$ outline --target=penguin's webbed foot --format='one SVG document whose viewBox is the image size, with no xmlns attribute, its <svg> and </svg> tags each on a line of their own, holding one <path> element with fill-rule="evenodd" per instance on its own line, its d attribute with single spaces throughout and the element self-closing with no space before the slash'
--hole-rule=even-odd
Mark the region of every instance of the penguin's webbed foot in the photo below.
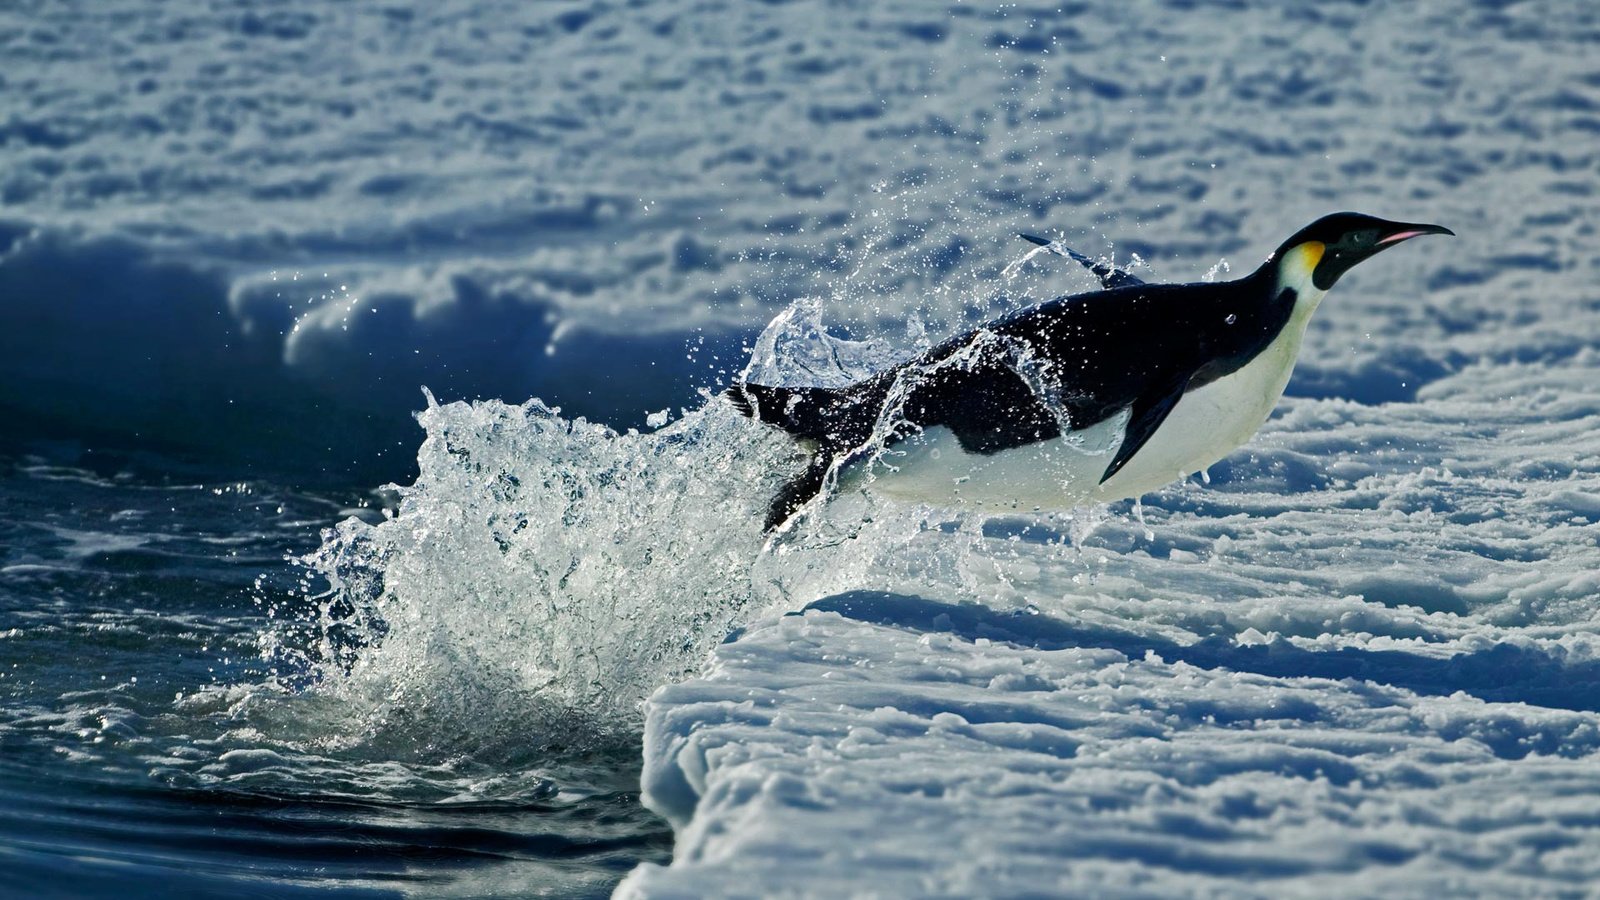
<svg viewBox="0 0 1600 900">
<path fill-rule="evenodd" d="M 809 502 L 820 493 L 832 460 L 824 454 L 818 454 L 803 473 L 784 484 L 772 501 L 763 528 L 764 533 L 771 533 L 783 526 Z"/>
</svg>

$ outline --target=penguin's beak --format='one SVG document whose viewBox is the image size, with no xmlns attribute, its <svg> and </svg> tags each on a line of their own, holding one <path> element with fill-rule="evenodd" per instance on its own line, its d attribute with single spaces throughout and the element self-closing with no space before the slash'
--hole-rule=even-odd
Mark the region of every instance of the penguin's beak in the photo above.
<svg viewBox="0 0 1600 900">
<path fill-rule="evenodd" d="M 1430 234 L 1455 235 L 1453 231 L 1443 226 L 1427 224 L 1395 224 L 1394 229 L 1378 240 L 1377 245 L 1381 247 L 1386 247 L 1414 237 Z"/>
</svg>

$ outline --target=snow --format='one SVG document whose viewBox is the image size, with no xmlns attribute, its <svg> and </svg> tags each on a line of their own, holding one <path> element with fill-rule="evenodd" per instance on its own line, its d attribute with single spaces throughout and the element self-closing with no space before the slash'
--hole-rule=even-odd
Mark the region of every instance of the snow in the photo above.
<svg viewBox="0 0 1600 900">
<path fill-rule="evenodd" d="M 1356 678 L 1285 677 L 1257 672 L 1254 647 L 1218 645 L 1196 665 L 1181 648 L 1098 629 L 886 595 L 857 601 L 892 618 L 887 627 L 820 610 L 778 619 L 722 648 L 715 669 L 697 681 L 662 689 L 651 706 L 645 787 L 648 802 L 679 829 L 673 866 L 637 869 L 619 896 L 739 895 L 751 885 L 787 885 L 816 896 L 1008 895 L 1417 896 L 1430 892 L 1507 895 L 1580 890 L 1597 876 L 1593 755 L 1600 741 L 1596 715 L 1484 701 L 1461 691 L 1432 696 Z M 1053 630 L 1070 632 L 1070 642 L 1037 637 Z"/>
<path fill-rule="evenodd" d="M 1375 10 L 1353 4 L 1302 4 L 1279 16 L 1177 3 L 1150 10 L 885 3 L 820 13 L 813 3 L 639 3 L 580 7 L 483 1 L 445 9 L 372 4 L 178 7 L 145 3 L 17 3 L 0 11 L 6 70 L 0 96 L 0 361 L 0 404 L 51 430 L 152 438 L 308 474 L 404 475 L 417 433 L 407 420 L 425 383 L 442 398 L 544 399 L 569 413 L 637 427 L 648 410 L 695 403 L 695 389 L 728 380 L 760 325 L 797 297 L 829 298 L 829 323 L 900 341 L 913 313 L 937 336 L 1021 302 L 1092 283 L 1062 260 L 1036 260 L 1002 285 L 998 276 L 1026 253 L 1016 230 L 1065 235 L 1084 252 L 1142 258 L 1162 280 L 1197 279 L 1227 256 L 1242 272 L 1293 229 L 1337 207 L 1446 222 L 1463 235 L 1371 264 L 1314 328 L 1294 392 L 1375 402 L 1412 398 L 1424 383 L 1471 360 L 1485 336 L 1549 324 L 1536 292 L 1555 274 L 1592 277 L 1592 12 L 1582 4 L 1455 4 Z"/>
</svg>

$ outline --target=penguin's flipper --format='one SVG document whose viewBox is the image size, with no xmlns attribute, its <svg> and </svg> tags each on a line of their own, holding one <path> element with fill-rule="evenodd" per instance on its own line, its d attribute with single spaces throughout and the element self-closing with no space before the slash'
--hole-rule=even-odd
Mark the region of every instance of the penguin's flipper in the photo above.
<svg viewBox="0 0 1600 900">
<path fill-rule="evenodd" d="M 1161 425 L 1183 395 L 1192 375 L 1185 373 L 1179 378 L 1169 379 L 1140 395 L 1131 406 L 1131 414 L 1125 429 L 1124 437 L 1113 459 L 1106 469 L 1100 480 L 1102 484 L 1118 473 L 1144 446 Z"/>
<path fill-rule="evenodd" d="M 1140 285 L 1145 283 L 1127 271 L 1100 263 L 1056 241 L 1024 233 L 1018 233 L 1023 239 L 1043 247 L 1054 253 L 1070 258 L 1089 269 L 1100 281 L 1104 288 L 1109 289 Z"/>
</svg>

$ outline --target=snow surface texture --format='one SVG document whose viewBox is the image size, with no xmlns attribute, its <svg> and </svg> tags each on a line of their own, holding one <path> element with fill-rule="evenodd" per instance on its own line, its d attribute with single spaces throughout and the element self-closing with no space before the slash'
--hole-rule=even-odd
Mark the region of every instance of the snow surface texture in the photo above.
<svg viewBox="0 0 1600 900">
<path fill-rule="evenodd" d="M 827 324 L 907 350 L 1020 303 L 1092 283 L 1057 259 L 1021 265 L 1017 229 L 1061 235 L 1084 252 L 1145 260 L 1151 281 L 1243 273 L 1291 230 L 1334 208 L 1442 223 L 1462 235 L 1399 248 L 1347 275 L 1318 313 L 1284 407 L 1252 445 L 1196 481 L 1150 496 L 1142 522 L 1121 507 L 1054 520 L 875 510 L 837 503 L 840 544 L 769 560 L 801 615 L 755 622 L 717 650 L 706 675 L 660 690 L 646 708 L 646 799 L 680 829 L 673 865 L 638 870 L 623 895 L 1076 893 L 1461 895 L 1582 894 L 1597 875 L 1600 567 L 1600 257 L 1596 253 L 1600 11 L 1593 3 L 1284 4 L 1264 10 L 1186 2 L 1086 5 L 645 3 L 630 5 L 157 4 L 37 2 L 0 10 L 0 406 L 13 430 L 137 435 L 316 473 L 365 467 L 378 447 L 411 457 L 419 382 L 450 398 L 543 396 L 548 404 L 624 426 L 683 403 L 745 363 L 739 347 L 793 300 L 809 297 Z M 448 689 L 447 727 L 490 697 L 497 718 L 523 713 L 517 678 L 550 678 L 495 638 L 506 622 L 542 633 L 505 589 L 479 625 L 469 604 L 439 616 L 455 545 L 484 551 L 450 516 L 474 514 L 505 542 L 487 580 L 542 588 L 562 574 L 518 568 L 521 554 L 569 552 L 521 537 L 512 510 L 471 493 L 519 488 L 445 472 L 410 496 L 430 517 L 377 533 L 400 556 L 389 612 L 416 617 L 383 652 Z M 462 442 L 492 459 L 546 434 L 490 404 L 429 411 L 423 461 L 442 465 L 451 426 L 486 429 Z M 620 610 L 651 608 L 626 580 L 600 573 Z M 604 495 L 608 450 L 592 450 L 602 466 L 570 480 Z M 579 646 L 544 654 L 583 673 L 593 662 Z"/>
<path fill-rule="evenodd" d="M 1549 316 L 1551 275 L 1591 279 L 1596 81 L 1590 4 L 1453 3 L 1375 10 L 1361 4 L 1305 3 L 1263 12 L 1182 2 L 1050 7 L 907 3 L 396 4 L 39 2 L 0 8 L 0 404 L 37 429 L 132 434 L 312 471 L 365 471 L 375 450 L 388 451 L 379 475 L 408 466 L 416 433 L 406 420 L 425 382 L 442 398 L 539 396 L 569 412 L 631 426 L 743 365 L 739 345 L 794 297 L 835 297 L 829 320 L 865 334 L 899 334 L 915 312 L 936 336 L 1013 304 L 1024 287 L 1037 297 L 1090 284 L 1058 260 L 997 299 L 996 275 L 1023 252 L 1015 230 L 1062 231 L 1086 251 L 1147 259 L 1164 280 L 1196 279 L 1226 255 L 1237 273 L 1314 216 L 1342 207 L 1446 222 L 1464 235 L 1362 271 L 1314 332 L 1296 391 L 1372 402 L 1411 398 L 1424 382 L 1473 358 L 1477 344 Z"/>
</svg>

